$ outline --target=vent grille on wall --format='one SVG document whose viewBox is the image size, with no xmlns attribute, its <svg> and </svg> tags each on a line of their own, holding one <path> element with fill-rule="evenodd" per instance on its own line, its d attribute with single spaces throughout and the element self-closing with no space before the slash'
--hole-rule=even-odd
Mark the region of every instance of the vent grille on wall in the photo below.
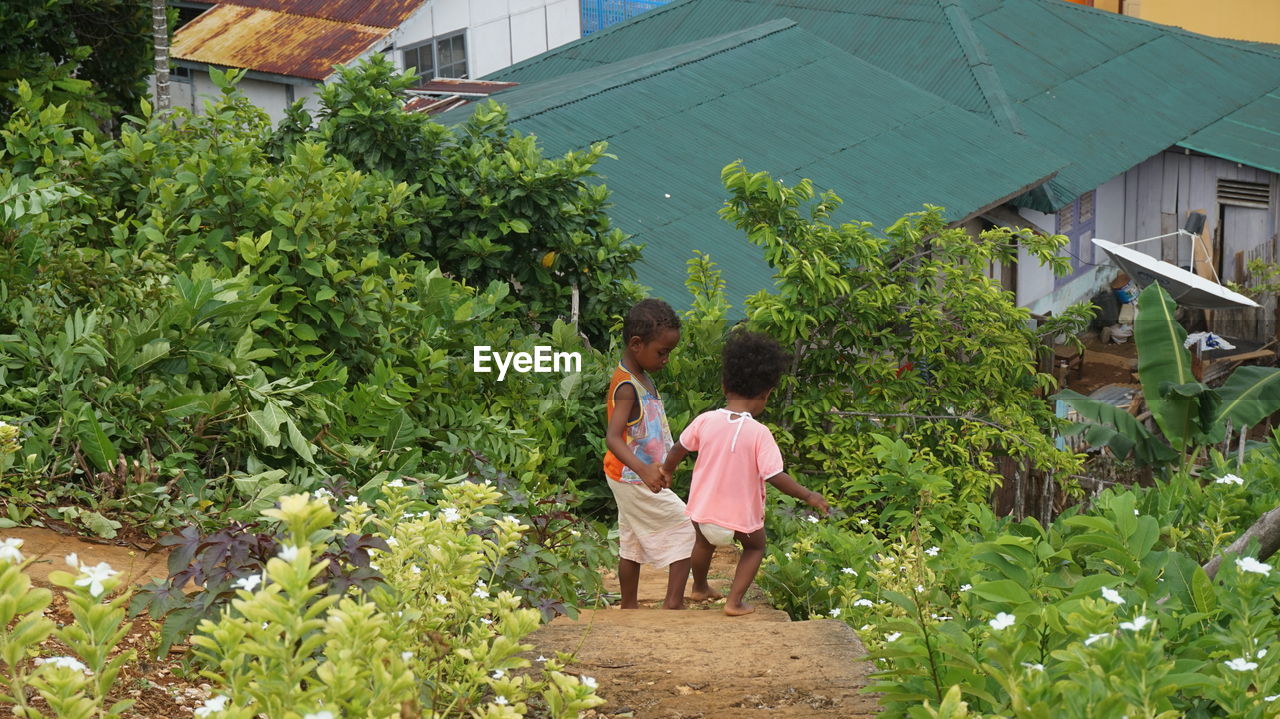
<svg viewBox="0 0 1280 719">
<path fill-rule="evenodd" d="M 1268 209 L 1270 200 L 1270 184 L 1224 179 L 1219 179 L 1217 187 L 1217 197 L 1218 203 Z"/>
</svg>

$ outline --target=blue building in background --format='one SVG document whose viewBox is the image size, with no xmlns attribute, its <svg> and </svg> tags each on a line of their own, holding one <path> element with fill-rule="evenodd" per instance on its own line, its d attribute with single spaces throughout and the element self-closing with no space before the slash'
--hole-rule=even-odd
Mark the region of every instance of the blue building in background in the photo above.
<svg viewBox="0 0 1280 719">
<path fill-rule="evenodd" d="M 581 0 L 581 24 L 583 36 L 633 17 L 648 10 L 667 4 L 668 0 Z"/>
</svg>

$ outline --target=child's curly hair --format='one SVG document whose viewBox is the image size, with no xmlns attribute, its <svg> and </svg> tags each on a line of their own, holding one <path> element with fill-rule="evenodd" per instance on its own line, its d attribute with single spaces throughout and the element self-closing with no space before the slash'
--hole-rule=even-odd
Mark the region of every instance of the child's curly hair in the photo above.
<svg viewBox="0 0 1280 719">
<path fill-rule="evenodd" d="M 722 381 L 726 391 L 744 397 L 755 398 L 776 387 L 790 360 L 789 354 L 769 335 L 741 330 L 735 330 L 728 336 L 722 354 Z"/>
<path fill-rule="evenodd" d="M 623 342 L 628 342 L 631 337 L 639 337 L 641 341 L 646 343 L 654 340 L 662 329 L 681 329 L 681 321 L 669 304 L 662 300 L 650 298 L 640 301 L 630 309 L 623 323 Z"/>
</svg>

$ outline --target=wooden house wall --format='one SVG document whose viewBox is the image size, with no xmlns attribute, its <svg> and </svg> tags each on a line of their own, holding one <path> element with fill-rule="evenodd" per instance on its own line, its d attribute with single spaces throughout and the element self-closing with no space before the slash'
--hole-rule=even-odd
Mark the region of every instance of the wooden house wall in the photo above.
<svg viewBox="0 0 1280 719">
<path fill-rule="evenodd" d="M 1125 173 L 1124 243 L 1174 232 L 1184 226 L 1190 211 L 1203 211 L 1206 215 L 1205 237 L 1214 238 L 1215 264 L 1222 280 L 1250 284 L 1254 280 L 1241 270 L 1254 258 L 1275 262 L 1277 258 L 1277 226 L 1280 219 L 1280 179 L 1274 173 L 1229 161 L 1175 149 L 1156 155 Z M 1217 311 L 1212 314 L 1213 330 L 1226 336 L 1265 342 L 1276 337 L 1276 298 L 1272 295 L 1258 299 L 1263 309 Z M 1253 210 L 1218 203 L 1217 188 L 1219 178 L 1269 184 L 1271 191 L 1270 208 Z M 1137 245 L 1133 248 L 1185 268 L 1192 267 L 1191 243 L 1188 238 L 1177 236 Z"/>
</svg>

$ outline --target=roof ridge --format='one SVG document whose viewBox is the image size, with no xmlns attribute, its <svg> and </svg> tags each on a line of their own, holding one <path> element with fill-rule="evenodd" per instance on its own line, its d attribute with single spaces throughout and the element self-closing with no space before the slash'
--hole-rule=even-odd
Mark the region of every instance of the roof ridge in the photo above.
<svg viewBox="0 0 1280 719">
<path fill-rule="evenodd" d="M 673 47 L 663 48 L 652 52 L 620 60 L 616 63 L 624 63 L 649 56 L 660 56 L 634 67 L 620 68 L 604 78 L 591 78 L 595 80 L 604 80 L 604 86 L 566 101 L 554 101 L 535 110 L 518 116 L 512 115 L 510 121 L 527 119 L 645 79 L 650 78 L 740 47 L 781 32 L 798 27 L 798 23 L 786 18 L 780 18 L 743 29 Z M 615 63 L 607 63 L 575 74 L 589 72 Z M 561 76 L 539 82 L 557 82 L 569 76 Z M 528 87 L 539 83 L 529 83 Z"/>
<path fill-rule="evenodd" d="M 545 52 L 496 71 L 486 76 L 496 76 L 507 74 L 516 69 L 523 69 L 536 66 L 551 59 L 560 57 L 564 51 L 574 48 L 585 46 L 604 36 L 611 34 L 622 28 L 640 24 L 649 20 L 677 7 L 689 4 L 695 0 L 672 0 L 672 1 L 572 41 L 563 45 L 552 48 Z"/>
<path fill-rule="evenodd" d="M 961 5 L 960 0 L 938 0 L 945 17 L 963 52 L 967 64 L 998 124 L 1020 135 L 1026 135 L 1013 105 L 980 40 L 974 30 L 968 14 Z"/>
</svg>

